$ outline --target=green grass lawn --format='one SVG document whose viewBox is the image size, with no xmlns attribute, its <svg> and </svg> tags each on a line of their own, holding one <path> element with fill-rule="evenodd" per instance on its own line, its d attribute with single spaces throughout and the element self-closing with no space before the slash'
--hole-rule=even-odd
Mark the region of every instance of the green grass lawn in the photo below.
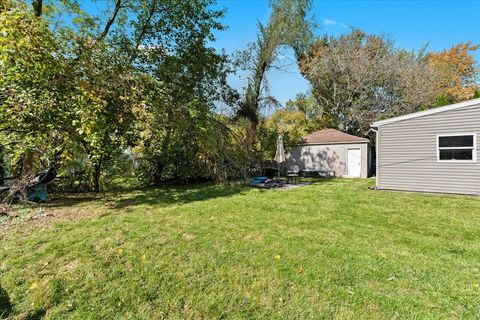
<svg viewBox="0 0 480 320">
<path fill-rule="evenodd" d="M 4 228 L 0 237 L 0 315 L 26 319 L 42 317 L 57 319 L 149 319 L 320 319 L 399 318 L 403 319 L 480 318 L 480 198 L 473 197 L 368 191 L 374 180 L 321 180 L 309 186 L 286 191 L 267 191 L 231 186 L 198 185 L 192 187 L 125 192 L 102 197 L 72 198 L 44 205 L 39 209 L 17 208 L 21 214 L 41 210 L 45 217 Z M 50 214 L 67 216 L 52 224 Z"/>
</svg>

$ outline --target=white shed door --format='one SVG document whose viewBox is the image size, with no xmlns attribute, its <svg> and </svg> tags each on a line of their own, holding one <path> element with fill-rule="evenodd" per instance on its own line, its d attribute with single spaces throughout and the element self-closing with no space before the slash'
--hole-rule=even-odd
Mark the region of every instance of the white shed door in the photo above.
<svg viewBox="0 0 480 320">
<path fill-rule="evenodd" d="M 347 164 L 348 168 L 347 171 L 347 175 L 350 177 L 360 177 L 361 175 L 361 149 L 348 149 L 347 152 Z"/>
</svg>

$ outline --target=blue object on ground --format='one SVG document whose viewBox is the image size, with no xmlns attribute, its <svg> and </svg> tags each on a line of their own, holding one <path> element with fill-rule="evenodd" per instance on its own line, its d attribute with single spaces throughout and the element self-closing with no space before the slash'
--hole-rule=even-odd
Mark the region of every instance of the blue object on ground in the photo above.
<svg viewBox="0 0 480 320">
<path fill-rule="evenodd" d="M 38 202 L 46 202 L 48 198 L 47 191 L 47 185 L 46 183 L 43 183 L 36 185 L 28 189 L 27 193 L 27 197 L 29 201 Z"/>
<path fill-rule="evenodd" d="M 264 182 L 269 179 L 268 177 L 257 177 L 253 179 L 249 182 L 252 184 L 266 183 Z"/>
<path fill-rule="evenodd" d="M 267 177 L 257 177 L 253 179 L 248 183 L 249 186 L 254 187 L 266 189 L 272 189 L 281 187 L 281 186 L 285 183 L 279 180 L 273 180 Z"/>
</svg>

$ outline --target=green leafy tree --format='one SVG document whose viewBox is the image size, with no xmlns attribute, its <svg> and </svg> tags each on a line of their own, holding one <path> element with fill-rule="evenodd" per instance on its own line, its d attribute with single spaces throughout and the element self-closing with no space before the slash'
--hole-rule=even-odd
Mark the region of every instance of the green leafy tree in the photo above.
<svg viewBox="0 0 480 320">
<path fill-rule="evenodd" d="M 62 44 L 49 29 L 47 22 L 29 12 L 24 4 L 17 2 L 11 1 L 9 5 L 4 5 L 0 13 L 0 64 L 0 144 L 4 145 L 4 151 L 10 153 L 17 170 L 30 175 L 34 169 L 31 162 L 31 156 L 26 155 L 36 149 L 40 149 L 45 156 L 53 158 L 59 155 L 67 140 L 68 124 L 71 120 L 71 114 L 68 110 L 68 106 L 62 103 L 71 91 L 69 84 L 65 82 L 64 61 L 60 58 L 64 53 Z"/>
<path fill-rule="evenodd" d="M 137 50 L 135 58 L 143 74 L 143 104 L 136 109 L 136 131 L 138 139 L 134 152 L 141 164 L 148 181 L 157 185 L 170 178 L 185 182 L 201 178 L 214 179 L 222 179 L 226 174 L 223 168 L 227 160 L 222 157 L 220 148 L 228 141 L 224 127 L 219 124 L 214 113 L 215 101 L 220 101 L 227 88 L 226 83 L 227 65 L 226 57 L 207 45 L 208 41 L 214 40 L 212 31 L 225 28 L 217 21 L 225 14 L 222 10 L 210 9 L 214 1 L 201 0 L 187 2 L 169 1 L 159 2 L 154 0 L 145 4 L 150 10 L 144 11 L 135 25 L 135 41 L 131 43 Z"/>
<path fill-rule="evenodd" d="M 261 142 L 261 150 L 265 150 L 265 156 L 271 158 L 275 155 L 276 141 L 278 135 L 282 135 L 285 144 L 294 144 L 299 143 L 304 136 L 312 132 L 328 127 L 332 127 L 336 126 L 336 122 L 331 119 L 323 110 L 312 95 L 302 94 L 297 95 L 296 99 L 287 101 L 285 108 L 279 109 L 269 116 L 263 119 L 259 132 L 259 138 Z"/>
<path fill-rule="evenodd" d="M 13 160 L 23 168 L 19 174 L 25 173 L 25 158 L 30 162 L 32 150 L 42 150 L 42 154 L 56 161 L 62 156 L 66 161 L 70 157 L 82 157 L 77 146 L 82 146 L 93 168 L 92 183 L 95 190 L 100 190 L 100 174 L 102 166 L 110 157 L 114 150 L 124 149 L 133 125 L 131 108 L 135 103 L 136 75 L 128 58 L 120 50 L 113 40 L 107 40 L 105 30 L 99 35 L 95 32 L 99 24 L 92 24 L 90 19 L 71 1 L 62 2 L 63 7 L 50 2 L 46 11 L 41 8 L 46 4 L 36 0 L 33 4 L 33 11 L 24 3 L 16 2 L 1 13 L 3 34 L 0 53 L 3 63 L 0 87 L 2 97 L 1 118 L 2 144 L 16 147 L 6 151 L 14 155 Z M 70 20 L 76 22 L 73 27 L 58 22 L 52 30 L 52 18 L 59 12 L 71 14 Z M 38 170 L 27 163 L 31 171 Z"/>
<path fill-rule="evenodd" d="M 214 129 L 213 118 L 214 99 L 219 99 L 220 89 L 226 86 L 221 65 L 226 58 L 205 45 L 213 38 L 212 29 L 222 30 L 223 26 L 218 21 L 224 11 L 210 9 L 215 2 L 208 0 L 189 1 L 157 0 L 118 0 L 106 2 L 103 14 L 90 15 L 82 11 L 77 1 L 34 1 L 30 3 L 12 1 L 10 6 L 4 6 L 5 31 L 8 35 L 2 47 L 6 73 L 1 88 L 5 98 L 2 108 L 2 140 L 6 146 L 12 141 L 19 140 L 26 150 L 18 152 L 19 158 L 24 157 L 28 150 L 46 146 L 59 149 L 65 163 L 87 158 L 87 170 L 91 172 L 92 189 L 99 191 L 102 174 L 122 150 L 138 145 L 154 153 L 162 152 L 151 165 L 160 168 L 154 177 L 162 177 L 167 170 L 171 176 L 189 177 L 194 169 L 190 165 L 201 150 L 202 139 L 208 140 L 203 133 Z M 159 146 L 155 151 L 144 146 Z M 19 24 L 23 28 L 14 30 Z"/>
</svg>

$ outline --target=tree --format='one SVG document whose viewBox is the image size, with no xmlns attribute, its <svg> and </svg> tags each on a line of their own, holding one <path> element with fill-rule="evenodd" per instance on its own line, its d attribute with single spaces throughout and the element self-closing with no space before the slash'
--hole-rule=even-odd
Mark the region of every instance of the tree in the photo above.
<svg viewBox="0 0 480 320">
<path fill-rule="evenodd" d="M 289 100 L 286 104 L 285 109 L 291 111 L 297 111 L 302 113 L 304 118 L 307 122 L 307 126 L 312 126 L 315 128 L 307 128 L 307 131 L 317 130 L 319 126 L 323 127 L 331 125 L 335 125 L 332 121 L 332 119 L 327 117 L 322 106 L 318 103 L 314 96 L 310 93 L 307 94 L 303 93 L 299 93 L 294 100 Z"/>
<path fill-rule="evenodd" d="M 444 105 L 471 99 L 480 87 L 478 83 L 478 70 L 476 66 L 476 62 L 472 54 L 479 49 L 480 45 L 473 45 L 470 41 L 452 46 L 450 49 L 439 52 L 432 52 L 427 55 L 426 58 L 430 66 L 434 71 L 439 73 L 438 81 L 441 91 L 436 105 Z"/>
<path fill-rule="evenodd" d="M 29 13 L 24 4 L 13 1 L 0 12 L 0 24 L 2 28 L 3 35 L 0 39 L 0 60 L 2 64 L 0 71 L 0 145 L 4 146 L 4 152 L 12 153 L 12 159 L 19 174 L 31 174 L 35 167 L 25 161 L 30 162 L 32 150 L 41 150 L 46 157 L 54 158 L 62 150 L 70 117 L 67 106 L 61 103 L 70 90 L 69 85 L 65 83 L 65 76 L 62 59 L 63 49 L 62 45 L 50 30 L 47 23 L 42 19 Z"/>
<path fill-rule="evenodd" d="M 243 56 L 243 66 L 252 73 L 248 78 L 248 82 L 243 101 L 240 102 L 237 109 L 237 116 L 247 119 L 249 124 L 247 130 L 247 144 L 251 147 L 255 139 L 259 118 L 259 112 L 262 106 L 272 101 L 268 99 L 262 99 L 262 94 L 265 76 L 277 56 L 280 47 L 285 46 L 293 48 L 299 57 L 306 49 L 312 37 L 313 22 L 307 16 L 308 12 L 311 6 L 311 0 L 278 0 L 271 2 L 271 6 L 272 12 L 269 20 L 266 25 L 259 23 L 259 30 L 256 43 L 251 45 Z"/>
<path fill-rule="evenodd" d="M 65 81 L 69 85 L 71 90 L 62 103 L 66 108 L 65 114 L 73 115 L 69 121 L 71 128 L 68 132 L 69 140 L 81 145 L 92 167 L 91 178 L 93 190 L 98 192 L 100 188 L 100 181 L 102 169 L 107 162 L 113 160 L 112 156 L 127 147 L 132 140 L 133 117 L 132 108 L 138 102 L 137 98 L 138 88 L 135 69 L 130 60 L 128 51 L 124 51 L 118 40 L 119 30 L 126 24 L 125 17 L 129 6 L 135 3 L 130 0 L 116 0 L 111 8 L 107 6 L 107 13 L 105 18 L 91 17 L 80 9 L 75 1 L 65 1 L 55 7 L 55 10 L 68 14 L 74 23 L 73 28 L 67 24 L 61 25 L 56 24 L 56 36 L 62 43 L 66 51 L 61 54 L 53 53 L 63 61 L 63 71 L 66 76 Z M 75 145 L 65 151 L 71 157 L 82 157 Z M 47 16 L 46 20 L 51 23 L 53 16 Z M 119 28 L 114 28 L 116 23 Z"/>
<path fill-rule="evenodd" d="M 175 179 L 183 182 L 201 179 L 215 179 L 220 180 L 225 176 L 223 166 L 229 160 L 223 158 L 221 148 L 226 142 L 224 126 L 220 126 L 214 114 L 215 102 L 222 99 L 223 90 L 228 90 L 226 86 L 226 55 L 216 53 L 214 49 L 207 46 L 207 41 L 214 41 L 212 30 L 220 30 L 224 28 L 218 21 L 223 15 L 224 11 L 209 9 L 214 2 L 207 0 L 185 2 L 171 1 L 151 1 L 146 6 L 150 10 L 144 11 L 135 25 L 135 40 L 132 44 L 138 49 L 135 60 L 143 74 L 143 104 L 136 109 L 136 131 L 138 139 L 134 151 L 140 162 L 148 182 L 158 184 L 170 179 Z"/>
<path fill-rule="evenodd" d="M 153 167 L 160 168 L 157 175 L 151 175 L 157 182 L 164 178 L 165 169 L 173 164 L 176 169 L 168 173 L 174 176 L 191 177 L 194 170 L 191 165 L 201 152 L 207 152 L 202 143 L 208 140 L 204 133 L 219 132 L 212 112 L 215 99 L 220 99 L 221 89 L 226 88 L 224 64 L 225 56 L 217 53 L 205 44 L 213 39 L 212 30 L 222 30 L 223 26 L 217 20 L 223 16 L 223 11 L 210 9 L 215 3 L 210 0 L 183 1 L 165 0 L 115 0 L 106 3 L 105 14 L 98 16 L 88 15 L 74 0 L 48 1 L 48 11 L 44 1 L 20 2 L 9 0 L 8 5 L 3 3 L 1 13 L 7 36 L 3 38 L 0 56 L 5 63 L 0 84 L 0 93 L 3 99 L 0 114 L 1 143 L 10 146 L 14 140 L 22 144 L 6 151 L 16 153 L 18 159 L 33 159 L 26 154 L 32 150 L 48 148 L 62 153 L 63 163 L 77 163 L 76 159 L 86 159 L 86 169 L 91 175 L 92 188 L 99 192 L 102 173 L 125 149 L 139 146 L 154 153 L 161 152 L 161 157 L 151 157 Z M 161 147 L 154 150 L 144 146 Z"/>
<path fill-rule="evenodd" d="M 296 99 L 287 101 L 285 108 L 280 108 L 270 115 L 262 120 L 259 132 L 259 136 L 261 148 L 264 152 L 266 157 L 271 158 L 275 155 L 276 141 L 278 135 L 282 135 L 285 144 L 295 144 L 300 142 L 303 137 L 309 133 L 322 129 L 326 127 L 331 127 L 337 124 L 324 113 L 322 108 L 311 94 L 306 94 L 302 93 L 297 95 Z"/>
<path fill-rule="evenodd" d="M 76 115 L 73 124 L 76 131 L 75 135 L 77 140 L 83 147 L 92 166 L 92 181 L 94 191 L 100 191 L 100 179 L 103 168 L 119 150 L 123 150 L 132 145 L 133 141 L 134 116 L 133 109 L 139 103 L 141 90 L 139 86 L 139 80 L 131 66 L 124 61 L 122 56 L 118 57 L 117 52 L 110 50 L 101 43 L 93 43 L 93 46 L 83 46 L 83 55 L 88 54 L 89 59 L 79 59 L 75 65 L 75 75 L 71 81 L 77 88 L 70 100 L 71 110 L 76 110 Z"/>
<path fill-rule="evenodd" d="M 410 52 L 395 48 L 391 41 L 382 36 L 368 35 L 359 30 L 352 30 L 351 33 L 337 37 L 329 37 L 325 36 L 315 41 L 308 52 L 301 60 L 301 72 L 308 79 L 312 86 L 312 93 L 327 116 L 335 120 L 339 128 L 352 134 L 359 135 L 366 135 L 372 122 L 382 118 L 386 118 L 416 111 L 420 108 L 431 105 L 438 93 L 438 88 L 436 84 L 436 74 L 429 67 L 424 58 L 423 52 Z"/>
</svg>

